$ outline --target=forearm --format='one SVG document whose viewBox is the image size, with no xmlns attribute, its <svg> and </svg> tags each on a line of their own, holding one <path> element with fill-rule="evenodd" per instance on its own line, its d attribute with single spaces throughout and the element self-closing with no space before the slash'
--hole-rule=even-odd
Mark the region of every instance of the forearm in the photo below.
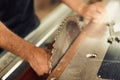
<svg viewBox="0 0 120 80">
<path fill-rule="evenodd" d="M 82 1 L 84 0 L 61 0 L 73 10 L 80 14 L 81 11 L 84 6 L 87 5 Z"/>
<path fill-rule="evenodd" d="M 4 48 L 5 49 L 10 51 L 16 55 L 20 56 L 20 57 L 29 62 L 30 65 L 33 69 L 38 75 L 43 75 L 44 73 L 48 73 L 48 72 L 50 68 L 50 55 L 48 55 L 45 49 L 36 47 L 32 44 L 19 37 L 12 32 L 8 29 L 6 27 L 4 24 L 3 25 L 1 21 L 0 24 L 0 47 Z"/>
<path fill-rule="evenodd" d="M 29 55 L 31 54 L 27 54 L 31 51 L 29 50 L 34 47 L 31 43 L 29 43 L 26 41 L 22 39 L 16 35 L 8 29 L 7 29 L 5 25 L 0 22 L 0 47 L 10 51 L 15 54 L 21 57 L 26 60 L 27 59 L 27 55 L 31 56 Z"/>
</svg>

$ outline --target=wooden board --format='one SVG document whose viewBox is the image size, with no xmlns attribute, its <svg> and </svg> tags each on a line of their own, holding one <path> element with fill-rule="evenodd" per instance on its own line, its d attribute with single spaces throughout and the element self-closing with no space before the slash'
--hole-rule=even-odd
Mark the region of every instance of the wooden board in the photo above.
<svg viewBox="0 0 120 80">
<path fill-rule="evenodd" d="M 100 78 L 98 78 L 97 73 L 97 72 L 102 61 L 107 50 L 109 44 L 107 42 L 107 36 L 108 38 L 107 30 L 104 25 L 103 29 L 102 27 L 101 29 L 100 26 L 92 24 L 88 24 L 88 27 L 83 30 L 83 31 L 77 38 L 73 43 L 59 63 L 49 76 L 47 80 L 100 80 Z M 97 57 L 93 59 L 89 58 L 88 58 L 85 56 L 91 53 L 95 53 L 97 56 Z"/>
</svg>

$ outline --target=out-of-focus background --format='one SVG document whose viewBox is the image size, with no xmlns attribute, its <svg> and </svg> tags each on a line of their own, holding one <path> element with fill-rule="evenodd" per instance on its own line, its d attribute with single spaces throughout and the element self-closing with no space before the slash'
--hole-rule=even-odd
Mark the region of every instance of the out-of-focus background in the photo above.
<svg viewBox="0 0 120 80">
<path fill-rule="evenodd" d="M 57 7 L 61 2 L 60 0 L 34 0 L 35 11 L 37 15 L 39 18 L 40 19 L 41 19 L 51 12 L 51 11 Z"/>
</svg>

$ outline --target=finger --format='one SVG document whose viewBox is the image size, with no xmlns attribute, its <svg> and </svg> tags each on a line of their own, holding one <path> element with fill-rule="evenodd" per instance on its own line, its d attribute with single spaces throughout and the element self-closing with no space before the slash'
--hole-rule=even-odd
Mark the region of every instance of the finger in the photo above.
<svg viewBox="0 0 120 80">
<path fill-rule="evenodd" d="M 49 73 L 51 65 L 51 60 L 50 55 L 47 54 L 46 57 L 46 63 L 43 68 L 44 68 L 45 73 Z"/>
</svg>

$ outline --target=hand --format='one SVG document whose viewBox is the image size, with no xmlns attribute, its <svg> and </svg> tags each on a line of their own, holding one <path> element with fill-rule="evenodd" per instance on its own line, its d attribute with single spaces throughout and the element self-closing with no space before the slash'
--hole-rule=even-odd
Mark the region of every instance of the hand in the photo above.
<svg viewBox="0 0 120 80">
<path fill-rule="evenodd" d="M 48 73 L 48 72 L 50 68 L 50 55 L 46 53 L 48 53 L 45 49 L 36 47 L 32 44 L 28 42 L 16 35 L 8 29 L 7 28 L 1 21 L 0 24 L 0 47 L 2 48 L 10 51 L 14 54 L 20 57 L 29 62 L 29 63 L 35 72 L 39 75 L 43 75 L 44 73 Z M 9 41 L 8 39 L 9 37 Z"/>
<path fill-rule="evenodd" d="M 96 2 L 96 3 L 88 5 L 84 5 L 80 11 L 80 15 L 89 20 L 91 20 L 96 23 L 100 23 L 105 22 L 106 16 L 107 18 L 107 12 L 106 14 L 105 8 L 102 2 Z"/>
<path fill-rule="evenodd" d="M 35 52 L 32 52 L 32 56 L 29 57 L 28 61 L 30 65 L 33 69 L 39 76 L 42 75 L 47 74 L 49 72 L 50 66 L 50 56 L 45 49 L 39 48 L 35 48 L 35 50 L 32 50 Z"/>
</svg>

